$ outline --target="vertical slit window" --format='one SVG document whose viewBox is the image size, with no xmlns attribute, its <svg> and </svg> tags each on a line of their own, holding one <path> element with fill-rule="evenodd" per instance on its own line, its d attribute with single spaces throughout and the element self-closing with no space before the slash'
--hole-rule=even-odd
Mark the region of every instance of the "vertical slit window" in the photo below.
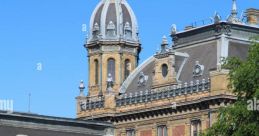
<svg viewBox="0 0 259 136">
<path fill-rule="evenodd" d="M 108 71 L 107 69 L 108 73 L 107 71 L 107 77 L 110 73 L 114 82 L 115 80 L 115 60 L 113 58 L 109 58 L 111 59 L 108 59 Z"/>
<path fill-rule="evenodd" d="M 94 61 L 95 67 L 95 84 L 98 85 L 99 83 L 99 65 L 98 60 L 96 60 Z"/>
<path fill-rule="evenodd" d="M 124 76 L 124 80 L 126 80 L 126 79 L 129 75 L 130 74 L 131 64 L 129 59 L 127 59 L 125 60 L 124 73 L 125 71 Z"/>
</svg>

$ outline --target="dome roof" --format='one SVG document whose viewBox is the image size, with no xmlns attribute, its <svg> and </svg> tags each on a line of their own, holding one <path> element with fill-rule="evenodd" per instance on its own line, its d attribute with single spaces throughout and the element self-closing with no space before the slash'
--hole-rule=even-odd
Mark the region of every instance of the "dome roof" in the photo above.
<svg viewBox="0 0 259 136">
<path fill-rule="evenodd" d="M 122 40 L 129 41 L 138 42 L 138 38 L 137 21 L 135 16 L 132 10 L 126 0 L 101 0 L 95 9 L 92 15 L 90 22 L 90 34 L 89 41 L 101 40 Z"/>
</svg>

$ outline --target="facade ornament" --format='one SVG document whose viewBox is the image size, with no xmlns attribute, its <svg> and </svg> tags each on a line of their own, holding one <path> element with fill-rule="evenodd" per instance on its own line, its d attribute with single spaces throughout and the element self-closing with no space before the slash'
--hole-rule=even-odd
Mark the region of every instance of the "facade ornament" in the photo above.
<svg viewBox="0 0 259 136">
<path fill-rule="evenodd" d="M 220 15 L 216 12 L 214 16 L 214 24 L 220 23 L 221 19 Z"/>
<path fill-rule="evenodd" d="M 111 20 L 107 26 L 107 36 L 112 37 L 116 36 L 115 35 L 115 28 L 116 28 L 114 23 L 113 23 Z"/>
<path fill-rule="evenodd" d="M 100 29 L 98 24 L 97 21 L 94 25 L 93 31 L 99 31 Z"/>
<path fill-rule="evenodd" d="M 109 93 L 113 91 L 114 82 L 113 81 L 112 75 L 110 73 L 108 74 L 107 83 L 107 92 Z"/>
<path fill-rule="evenodd" d="M 138 86 L 140 87 L 141 86 L 145 86 L 148 79 L 148 77 L 146 74 L 145 76 L 143 72 L 140 72 L 140 75 L 138 81 Z"/>
<path fill-rule="evenodd" d="M 174 23 L 171 27 L 171 35 L 175 35 L 177 32 L 177 28 L 175 24 Z"/>
<path fill-rule="evenodd" d="M 132 29 L 129 22 L 126 22 L 124 28 L 124 35 L 126 39 L 128 39 L 132 37 Z"/>
<path fill-rule="evenodd" d="M 92 33 L 93 37 L 91 38 L 95 39 L 98 39 L 99 36 L 100 28 L 97 22 L 96 22 L 93 27 Z"/>
<path fill-rule="evenodd" d="M 160 53 L 164 53 L 168 52 L 167 45 L 168 47 L 168 43 L 167 38 L 166 36 L 163 36 L 162 40 L 161 49 Z"/>
<path fill-rule="evenodd" d="M 231 26 L 226 24 L 217 24 L 215 27 L 215 31 L 216 35 L 224 34 L 227 35 L 231 35 Z"/>
<path fill-rule="evenodd" d="M 115 30 L 115 26 L 113 22 L 111 21 L 110 21 L 107 27 L 107 30 Z"/>
<path fill-rule="evenodd" d="M 199 61 L 196 61 L 195 65 L 193 69 L 193 76 L 195 77 L 202 76 L 204 71 L 204 65 L 199 64 Z"/>
<path fill-rule="evenodd" d="M 83 97 L 84 95 L 84 90 L 85 88 L 83 80 L 81 80 L 80 83 L 79 88 L 80 92 L 80 96 Z"/>
</svg>

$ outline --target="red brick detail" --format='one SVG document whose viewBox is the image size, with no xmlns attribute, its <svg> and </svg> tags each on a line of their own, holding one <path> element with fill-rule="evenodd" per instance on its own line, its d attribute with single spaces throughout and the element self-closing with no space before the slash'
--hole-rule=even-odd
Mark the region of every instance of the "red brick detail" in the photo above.
<svg viewBox="0 0 259 136">
<path fill-rule="evenodd" d="M 152 136 L 152 130 L 145 130 L 140 132 L 140 136 Z"/>
<path fill-rule="evenodd" d="M 179 125 L 181 126 L 177 126 L 171 130 L 174 131 L 172 133 L 173 135 L 171 136 L 185 136 L 185 125 Z"/>
</svg>

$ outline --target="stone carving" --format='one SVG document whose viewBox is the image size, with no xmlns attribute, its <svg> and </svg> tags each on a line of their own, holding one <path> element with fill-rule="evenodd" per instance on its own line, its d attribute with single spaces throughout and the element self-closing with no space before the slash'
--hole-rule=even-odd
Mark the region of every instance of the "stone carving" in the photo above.
<svg viewBox="0 0 259 136">
<path fill-rule="evenodd" d="M 140 74 L 138 82 L 138 86 L 140 87 L 141 86 L 145 86 L 148 79 L 148 77 L 146 74 L 145 76 L 143 72 L 140 72 Z"/>
<path fill-rule="evenodd" d="M 214 18 L 214 22 L 215 24 L 220 23 L 221 19 L 220 15 L 216 12 Z"/>
<path fill-rule="evenodd" d="M 203 75 L 204 67 L 204 65 L 199 64 L 199 60 L 198 62 L 197 60 L 193 70 L 193 76 L 195 77 Z"/>
<path fill-rule="evenodd" d="M 229 25 L 219 24 L 215 26 L 215 33 L 218 34 L 222 34 L 231 35 L 231 26 Z"/>
</svg>

